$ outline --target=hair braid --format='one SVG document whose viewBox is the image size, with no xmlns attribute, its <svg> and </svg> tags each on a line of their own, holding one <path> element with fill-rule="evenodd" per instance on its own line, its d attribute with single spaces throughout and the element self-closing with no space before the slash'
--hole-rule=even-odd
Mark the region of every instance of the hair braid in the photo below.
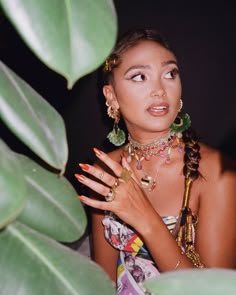
<svg viewBox="0 0 236 295">
<path fill-rule="evenodd" d="M 199 177 L 200 173 L 198 170 L 200 159 L 201 158 L 200 153 L 200 146 L 198 142 L 198 139 L 194 130 L 191 127 L 189 128 L 183 132 L 183 141 L 185 144 L 185 149 L 184 147 L 185 152 L 184 157 L 184 164 L 183 171 L 185 178 L 189 178 L 193 181 L 197 179 Z"/>
</svg>

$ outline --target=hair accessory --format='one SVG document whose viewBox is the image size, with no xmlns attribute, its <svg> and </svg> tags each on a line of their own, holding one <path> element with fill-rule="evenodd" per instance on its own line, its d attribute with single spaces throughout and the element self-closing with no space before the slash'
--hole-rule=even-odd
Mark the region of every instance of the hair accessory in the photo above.
<svg viewBox="0 0 236 295">
<path fill-rule="evenodd" d="M 171 131 L 176 133 L 178 137 L 181 136 L 182 138 L 182 133 L 191 126 L 191 122 L 190 117 L 187 113 L 182 116 L 184 117 L 182 117 L 178 115 L 175 120 L 170 127 L 170 129 Z"/>
<path fill-rule="evenodd" d="M 193 180 L 191 179 L 187 176 L 185 180 L 185 188 L 182 207 L 181 211 L 179 215 L 177 224 L 172 232 L 173 235 L 176 239 L 177 243 L 185 255 L 192 261 L 193 265 L 197 267 L 198 268 L 203 268 L 205 267 L 203 263 L 201 262 L 200 257 L 196 250 L 195 249 L 193 241 L 193 215 L 190 207 L 189 206 L 190 191 Z"/>
<path fill-rule="evenodd" d="M 118 124 L 120 120 L 120 113 L 118 109 L 115 109 L 106 102 L 107 107 L 108 105 L 107 112 L 108 116 L 114 119 L 114 122 L 112 131 L 108 133 L 107 137 L 112 144 L 116 146 L 120 146 L 125 143 L 126 137 L 125 132 L 121 129 L 119 128 Z"/>
<path fill-rule="evenodd" d="M 105 62 L 105 63 L 103 68 L 104 72 L 111 72 L 113 68 L 116 64 L 116 57 L 113 55 L 111 55 Z"/>
<path fill-rule="evenodd" d="M 110 202 L 114 200 L 115 198 L 115 190 L 112 188 L 111 188 L 108 193 L 105 197 L 105 200 L 108 202 Z"/>
</svg>

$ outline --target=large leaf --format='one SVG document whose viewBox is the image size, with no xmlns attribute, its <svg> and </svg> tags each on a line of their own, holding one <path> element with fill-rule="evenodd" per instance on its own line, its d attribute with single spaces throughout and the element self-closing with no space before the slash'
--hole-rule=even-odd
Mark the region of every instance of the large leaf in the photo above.
<svg viewBox="0 0 236 295">
<path fill-rule="evenodd" d="M 24 178 L 21 172 L 21 167 L 16 156 L 0 138 L 0 229 L 1 229 L 16 218 L 20 213 L 23 209 L 26 201 L 26 187 Z"/>
<path fill-rule="evenodd" d="M 41 60 L 52 69 L 66 77 L 69 83 L 69 89 L 74 84 L 77 79 L 89 73 L 97 68 L 104 60 L 110 52 L 116 40 L 117 28 L 117 18 L 112 0 L 42 0 L 38 1 L 34 0 L 1 0 L 2 6 L 6 14 L 26 43 Z"/>
<path fill-rule="evenodd" d="M 8 226 L 4 231 L 0 233 L 0 295 L 11 295 L 15 294 L 30 295 L 87 295 L 95 294 L 98 295 L 111 295 L 116 294 L 115 290 L 110 280 L 103 270 L 87 258 L 66 247 L 61 245 L 50 239 L 40 234 L 29 229 L 25 226 L 18 223 L 15 223 Z"/>
<path fill-rule="evenodd" d="M 20 139 L 40 157 L 50 165 L 56 168 L 64 171 L 68 156 L 68 151 L 65 127 L 63 119 L 57 111 L 31 87 L 0 61 L 0 117 L 13 132 Z"/>
<path fill-rule="evenodd" d="M 86 215 L 82 205 L 78 198 L 78 194 L 64 176 L 60 176 L 46 170 L 30 159 L 22 155 L 18 155 L 18 158 L 23 168 L 21 172 L 24 176 L 27 184 L 27 202 L 24 209 L 17 219 L 38 231 L 47 235 L 57 240 L 65 242 L 71 242 L 77 240 L 84 234 L 87 223 Z"/>
<path fill-rule="evenodd" d="M 236 271 L 227 269 L 207 269 L 201 270 L 195 269 L 193 270 L 182 270 L 174 272 L 170 272 L 161 274 L 158 278 L 152 279 L 146 282 L 145 285 L 148 290 L 152 292 L 153 295 L 219 295 L 236 295 Z"/>
</svg>

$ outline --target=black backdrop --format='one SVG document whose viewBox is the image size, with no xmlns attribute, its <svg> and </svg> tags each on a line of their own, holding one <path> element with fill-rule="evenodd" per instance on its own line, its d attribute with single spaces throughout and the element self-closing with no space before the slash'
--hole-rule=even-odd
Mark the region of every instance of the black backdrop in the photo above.
<svg viewBox="0 0 236 295">
<path fill-rule="evenodd" d="M 227 153 L 234 157 L 236 153 L 236 118 L 235 108 L 236 104 L 235 89 L 236 82 L 235 78 L 235 54 L 236 50 L 235 33 L 235 8 L 226 1 L 217 3 L 213 2 L 186 1 L 186 3 L 180 1 L 136 0 L 121 0 L 115 2 L 118 17 L 119 33 L 122 33 L 128 29 L 138 27 L 157 28 L 164 34 L 175 49 L 180 63 L 183 88 L 184 111 L 190 114 L 194 127 L 201 137 L 202 141 Z M 97 71 L 79 80 L 70 92 L 66 88 L 66 81 L 41 63 L 22 42 L 6 18 L 2 13 L 0 19 L 0 58 L 11 68 L 41 94 L 45 98 L 61 113 L 65 120 L 69 145 L 69 159 L 66 171 L 66 175 L 78 191 L 80 190 L 78 183 L 74 178 L 73 174 L 79 171 L 78 162 L 91 162 L 95 159 L 92 150 L 94 146 L 107 150 L 112 149 L 105 137 L 112 125 L 111 121 L 104 116 L 105 110 L 104 101 L 100 89 L 100 77 Z M 24 146 L 1 124 L 1 135 L 13 149 L 23 153 L 30 154 L 29 150 Z"/>
</svg>

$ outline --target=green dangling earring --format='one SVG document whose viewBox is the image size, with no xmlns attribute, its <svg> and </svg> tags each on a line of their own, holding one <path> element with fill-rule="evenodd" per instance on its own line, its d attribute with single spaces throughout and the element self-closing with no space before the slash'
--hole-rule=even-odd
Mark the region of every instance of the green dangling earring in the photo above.
<svg viewBox="0 0 236 295">
<path fill-rule="evenodd" d="M 112 144 L 116 146 L 120 146 L 124 144 L 126 140 L 126 136 L 124 131 L 123 130 L 119 128 L 118 124 L 120 120 L 120 113 L 118 109 L 117 110 L 112 108 L 112 106 L 110 106 L 106 101 L 106 105 L 108 106 L 107 112 L 108 116 L 114 119 L 115 120 L 114 123 L 112 131 L 108 133 L 107 137 Z"/>
<path fill-rule="evenodd" d="M 116 146 L 120 146 L 125 143 L 126 137 L 125 132 L 121 129 L 119 128 L 117 123 L 114 123 L 114 125 L 112 131 L 108 133 L 107 137 L 112 144 Z"/>
<path fill-rule="evenodd" d="M 175 121 L 171 124 L 170 129 L 170 131 L 177 133 L 182 133 L 191 126 L 191 121 L 190 117 L 187 113 L 182 116 L 182 118 L 179 114 L 176 118 Z"/>
<path fill-rule="evenodd" d="M 178 114 L 175 120 L 171 125 L 170 127 L 170 131 L 173 132 L 181 134 L 187 129 L 191 126 L 191 122 L 190 117 L 187 113 L 182 116 L 182 117 L 179 115 Z M 183 106 L 183 102 L 181 98 L 180 101 L 180 105 L 179 112 L 180 112 Z"/>
</svg>

